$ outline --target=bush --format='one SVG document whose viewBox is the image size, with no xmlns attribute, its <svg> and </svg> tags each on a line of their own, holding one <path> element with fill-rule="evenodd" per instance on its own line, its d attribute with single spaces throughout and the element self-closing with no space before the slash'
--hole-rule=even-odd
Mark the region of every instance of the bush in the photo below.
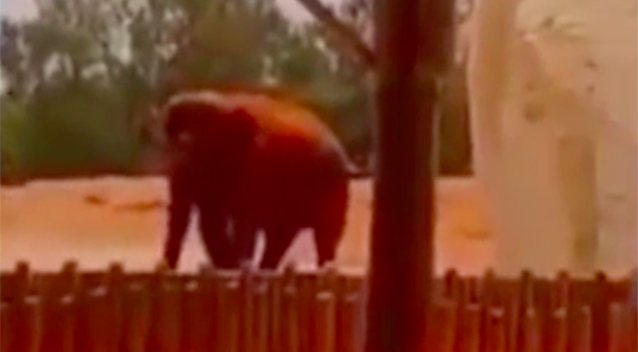
<svg viewBox="0 0 638 352">
<path fill-rule="evenodd" d="M 88 89 L 77 89 L 73 91 L 57 90 L 49 94 L 44 94 L 31 102 L 23 119 L 21 135 L 22 141 L 20 163 L 26 173 L 33 177 L 46 177 L 95 174 L 102 173 L 122 173 L 132 169 L 137 162 L 143 147 L 133 130 L 127 125 L 125 111 L 118 99 L 111 98 L 106 94 Z"/>
<path fill-rule="evenodd" d="M 1 154 L 0 177 L 3 183 L 19 179 L 24 172 L 24 165 L 25 161 L 24 156 L 24 141 L 26 117 L 22 106 L 10 97 L 3 97 L 0 101 L 0 148 Z"/>
</svg>

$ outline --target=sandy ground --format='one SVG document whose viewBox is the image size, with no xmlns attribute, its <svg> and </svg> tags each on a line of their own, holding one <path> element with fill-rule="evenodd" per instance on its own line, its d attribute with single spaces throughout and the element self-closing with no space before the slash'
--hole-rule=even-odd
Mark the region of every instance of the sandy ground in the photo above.
<svg viewBox="0 0 638 352">
<path fill-rule="evenodd" d="M 1 190 L 0 226 L 1 230 L 0 265 L 3 270 L 13 268 L 17 260 L 27 260 L 38 270 L 52 270 L 59 268 L 66 259 L 77 259 L 83 269 L 103 268 L 111 262 L 120 260 L 128 269 L 151 269 L 159 259 L 164 232 L 166 195 L 164 180 L 157 178 L 126 178 L 104 177 L 99 179 L 85 180 L 34 182 L 25 187 L 12 188 L 6 187 Z M 489 226 L 482 195 L 473 179 L 440 179 L 437 185 L 437 204 L 438 212 L 435 262 L 439 271 L 453 266 L 466 273 L 478 273 L 490 265 L 493 257 Z M 338 252 L 338 266 L 345 270 L 364 270 L 367 263 L 372 200 L 372 184 L 368 181 L 357 181 L 352 184 L 352 193 L 346 230 Z M 316 255 L 310 231 L 304 231 L 287 253 L 285 261 L 294 261 L 303 266 L 314 266 Z M 206 260 L 198 236 L 192 225 L 180 262 L 180 269 L 190 270 Z"/>
</svg>

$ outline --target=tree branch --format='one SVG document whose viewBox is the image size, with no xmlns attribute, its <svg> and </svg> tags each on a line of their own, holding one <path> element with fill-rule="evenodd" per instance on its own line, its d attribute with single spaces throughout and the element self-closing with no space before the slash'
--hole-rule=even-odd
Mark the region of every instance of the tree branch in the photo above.
<svg viewBox="0 0 638 352">
<path fill-rule="evenodd" d="M 340 38 L 355 51 L 361 62 L 365 65 L 367 69 L 373 69 L 376 63 L 376 56 L 373 50 L 366 45 L 359 36 L 352 28 L 345 24 L 336 17 L 333 12 L 324 5 L 318 0 L 296 0 L 305 8 L 318 20 L 322 23 L 329 29 L 335 32 L 339 38 Z"/>
</svg>

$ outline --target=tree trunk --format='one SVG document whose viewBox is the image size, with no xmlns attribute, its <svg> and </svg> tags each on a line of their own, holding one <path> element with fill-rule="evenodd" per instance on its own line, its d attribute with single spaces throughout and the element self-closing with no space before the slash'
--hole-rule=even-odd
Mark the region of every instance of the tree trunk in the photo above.
<svg viewBox="0 0 638 352">
<path fill-rule="evenodd" d="M 636 232 L 636 82 L 621 78 L 635 75 L 635 15 L 627 16 L 628 11 L 609 11 L 610 5 L 587 3 L 572 7 L 585 33 L 553 23 L 573 13 L 566 14 L 568 7 L 557 9 L 539 0 L 527 1 L 519 12 L 520 28 L 531 18 L 547 20 L 545 24 L 516 32 L 513 20 L 518 3 L 506 0 L 481 0 L 477 5 L 470 42 L 469 77 L 476 173 L 489 192 L 496 227 L 497 268 L 500 273 L 514 275 L 526 267 L 542 274 L 551 274 L 560 269 L 586 274 L 599 267 L 626 269 L 635 264 Z M 631 18 L 624 29 L 614 24 L 626 17 Z M 624 47 L 634 48 L 630 56 Z M 631 30 L 634 40 L 626 39 Z M 622 38 L 623 46 L 615 38 Z M 618 10 L 618 1 L 612 10 Z"/>
<path fill-rule="evenodd" d="M 448 1 L 379 0 L 375 3 L 376 45 L 378 52 L 378 78 L 376 111 L 378 115 L 378 168 L 375 173 L 373 230 L 372 234 L 367 334 L 365 348 L 366 352 L 413 352 L 426 350 L 428 308 L 432 291 L 434 214 L 434 182 L 436 165 L 433 161 L 435 122 L 439 91 L 439 84 L 445 63 L 445 37 L 451 23 L 450 9 L 453 3 Z"/>
<path fill-rule="evenodd" d="M 509 77 L 513 74 L 522 74 L 511 67 L 514 63 L 512 53 L 515 49 L 515 34 L 514 23 L 518 2 L 511 0 L 477 0 L 471 26 L 468 59 L 468 85 L 470 93 L 470 102 L 474 171 L 489 196 L 489 213 L 495 226 L 496 269 L 500 275 L 518 275 L 522 269 L 530 269 L 539 274 L 550 273 L 563 266 L 568 256 L 566 236 L 567 226 L 557 195 L 553 165 L 554 161 L 547 121 L 537 121 L 532 127 L 523 116 L 520 106 L 520 87 L 515 93 L 509 90 L 521 77 Z M 542 254 L 543 260 L 538 259 Z"/>
<path fill-rule="evenodd" d="M 471 115 L 473 135 L 475 170 L 477 176 L 485 187 L 490 199 L 491 213 L 495 225 L 496 269 L 499 274 L 513 276 L 519 274 L 521 270 L 529 269 L 540 275 L 550 275 L 561 269 L 568 268 L 571 256 L 569 235 L 570 225 L 559 179 L 558 163 L 559 157 L 552 133 L 553 124 L 541 101 L 531 105 L 525 101 L 529 94 L 526 90 L 536 89 L 541 71 L 537 60 L 533 60 L 533 49 L 520 42 L 515 33 L 515 17 L 518 3 L 510 0 L 480 0 L 476 5 L 468 59 Z"/>
</svg>

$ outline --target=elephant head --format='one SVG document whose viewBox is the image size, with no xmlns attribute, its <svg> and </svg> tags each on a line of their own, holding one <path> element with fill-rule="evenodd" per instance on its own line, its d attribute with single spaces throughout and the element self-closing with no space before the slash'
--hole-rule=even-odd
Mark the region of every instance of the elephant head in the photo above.
<svg viewBox="0 0 638 352">
<path fill-rule="evenodd" d="M 195 91 L 179 93 L 171 97 L 164 108 L 164 127 L 170 151 L 181 156 L 212 159 L 216 156 L 227 160 L 234 157 L 241 158 L 242 153 L 248 152 L 255 144 L 259 130 L 257 122 L 251 114 L 240 106 L 235 105 L 223 95 L 213 91 Z"/>
</svg>

